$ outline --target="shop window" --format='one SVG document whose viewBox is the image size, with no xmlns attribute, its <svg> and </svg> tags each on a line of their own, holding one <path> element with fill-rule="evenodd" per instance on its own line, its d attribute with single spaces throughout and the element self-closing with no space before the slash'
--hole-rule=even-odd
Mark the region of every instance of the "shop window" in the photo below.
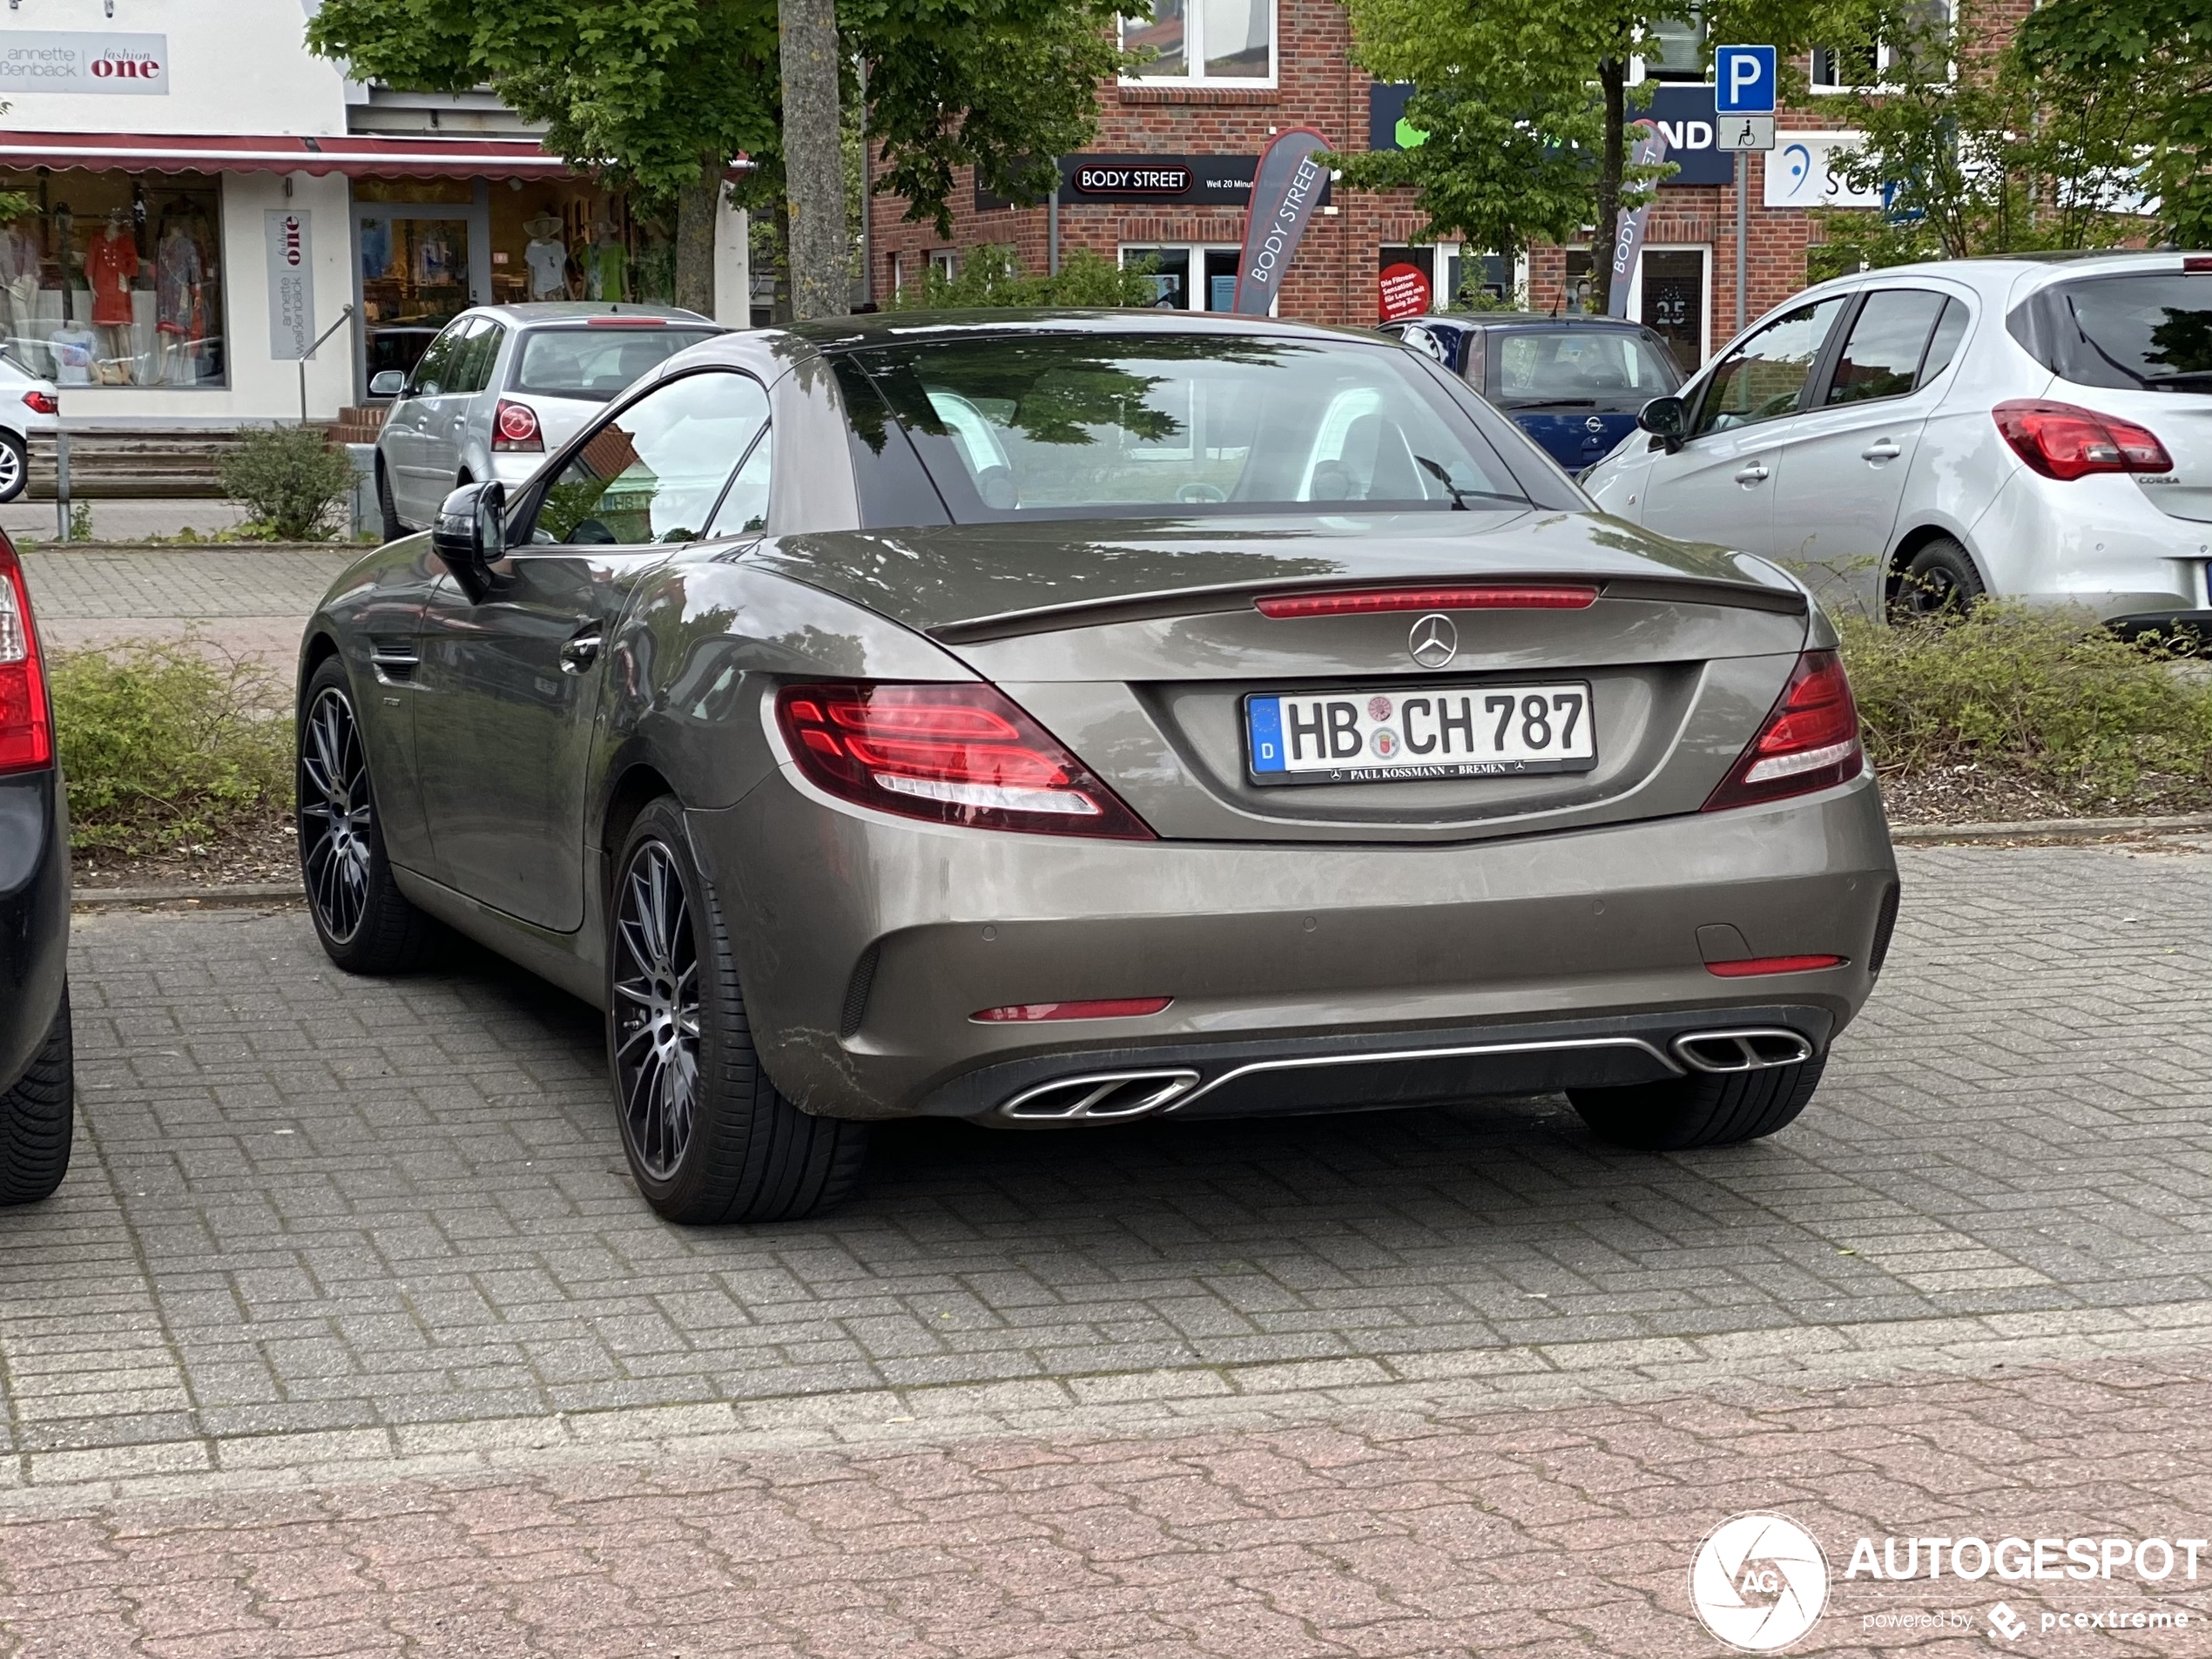
<svg viewBox="0 0 2212 1659">
<path fill-rule="evenodd" d="M 1462 249 L 1457 243 L 1425 246 L 1384 246 L 1378 249 L 1378 320 L 1396 320 L 1426 311 L 1450 311 L 1468 302 L 1465 287 L 1471 273 Z M 1486 259 L 1474 271 L 1478 287 L 1487 287 L 1490 266 L 1500 262 Z"/>
<path fill-rule="evenodd" d="M 0 228 L 0 323 L 8 353 L 30 371 L 68 387 L 219 388 L 226 384 L 219 182 L 205 176 L 65 171 L 35 174 L 0 174 L 0 191 L 17 192 L 30 200 L 31 210 Z"/>
<path fill-rule="evenodd" d="M 1150 20 L 1125 17 L 1121 26 L 1123 48 L 1146 57 L 1126 78 L 1132 80 L 1238 84 L 1272 84 L 1274 78 L 1275 0 L 1157 0 Z"/>
<path fill-rule="evenodd" d="M 1197 245 L 1127 246 L 1120 250 L 1121 263 L 1125 268 L 1150 262 L 1157 308 L 1188 311 L 1228 312 L 1233 309 L 1236 283 L 1241 261 L 1240 248 Z"/>
<path fill-rule="evenodd" d="M 1570 249 L 1566 252 L 1561 309 L 1568 313 L 1589 314 L 1594 312 L 1595 302 L 1595 274 L 1591 252 L 1587 249 Z"/>
<path fill-rule="evenodd" d="M 1640 255 L 1638 320 L 1662 337 L 1683 374 L 1690 374 L 1704 361 L 1708 303 L 1707 253 L 1701 249 L 1648 249 Z"/>
</svg>

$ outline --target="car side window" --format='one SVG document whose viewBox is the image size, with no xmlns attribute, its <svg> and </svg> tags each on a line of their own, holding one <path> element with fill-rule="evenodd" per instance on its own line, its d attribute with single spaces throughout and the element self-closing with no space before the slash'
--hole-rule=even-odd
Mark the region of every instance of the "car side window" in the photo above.
<svg viewBox="0 0 2212 1659">
<path fill-rule="evenodd" d="M 536 541 L 580 545 L 633 545 L 687 542 L 700 537 L 730 475 L 769 417 L 768 400 L 759 382 L 739 372 L 708 370 L 685 375 L 654 388 L 591 430 L 545 489 L 536 515 Z"/>
<path fill-rule="evenodd" d="M 434 396 L 455 389 L 455 370 L 467 338 L 479 320 L 465 317 L 455 320 L 435 339 L 418 361 L 410 376 L 410 390 L 415 396 Z"/>
<path fill-rule="evenodd" d="M 1919 376 L 1918 385 L 1926 386 L 1939 377 L 1952 363 L 1965 336 L 1970 318 L 1966 306 L 1956 299 L 1946 300 L 1944 310 L 1936 326 Z"/>
<path fill-rule="evenodd" d="M 773 425 L 765 429 L 728 488 L 705 534 L 710 537 L 734 536 L 762 530 L 765 525 L 772 461 Z"/>
<path fill-rule="evenodd" d="M 454 373 L 453 391 L 471 394 L 484 390 L 489 384 L 492 370 L 506 332 L 502 325 L 480 319 L 478 326 L 463 344 L 459 354 L 459 364 Z"/>
<path fill-rule="evenodd" d="M 1463 379 L 1480 395 L 1485 391 L 1487 362 L 1487 332 L 1480 329 L 1469 330 L 1464 339 L 1465 361 L 1462 367 Z"/>
<path fill-rule="evenodd" d="M 1924 358 L 1946 302 L 1942 295 L 1922 290 L 1878 290 L 1868 296 L 1851 325 L 1824 399 L 1829 405 L 1900 397 L 1911 394 L 1919 382 Z"/>
<path fill-rule="evenodd" d="M 1840 296 L 1800 307 L 1759 330 L 1728 355 L 1716 369 L 1700 401 L 1692 436 L 1770 421 L 1797 414 L 1811 370 L 1846 300 Z"/>
</svg>

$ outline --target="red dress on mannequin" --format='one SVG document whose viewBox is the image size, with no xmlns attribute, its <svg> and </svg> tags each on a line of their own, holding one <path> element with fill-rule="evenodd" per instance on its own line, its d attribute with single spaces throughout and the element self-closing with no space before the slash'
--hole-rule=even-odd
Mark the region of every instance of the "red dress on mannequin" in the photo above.
<svg viewBox="0 0 2212 1659">
<path fill-rule="evenodd" d="M 130 236 L 104 234 L 93 239 L 85 254 L 85 267 L 93 298 L 93 322 L 98 326 L 127 327 L 134 321 L 131 282 L 139 273 L 140 262 L 134 239 Z"/>
</svg>

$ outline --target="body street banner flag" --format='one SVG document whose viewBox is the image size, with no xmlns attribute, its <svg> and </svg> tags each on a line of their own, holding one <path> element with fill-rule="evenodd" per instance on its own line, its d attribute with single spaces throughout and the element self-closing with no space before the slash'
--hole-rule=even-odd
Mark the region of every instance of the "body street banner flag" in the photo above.
<svg viewBox="0 0 2212 1659">
<path fill-rule="evenodd" d="M 1232 306 L 1236 314 L 1267 314 L 1328 179 L 1328 171 L 1313 158 L 1332 148 L 1324 134 L 1311 127 L 1287 129 L 1267 147 L 1256 171 L 1248 213 L 1248 225 Z"/>
<path fill-rule="evenodd" d="M 1621 218 L 1612 260 L 1608 315 L 1625 319 L 1628 314 L 1629 287 L 1642 248 L 1650 203 L 1647 202 Z M 1629 165 L 1638 167 L 1656 165 L 1663 160 L 1668 148 L 1666 136 L 1654 123 L 1633 146 Z"/>
</svg>

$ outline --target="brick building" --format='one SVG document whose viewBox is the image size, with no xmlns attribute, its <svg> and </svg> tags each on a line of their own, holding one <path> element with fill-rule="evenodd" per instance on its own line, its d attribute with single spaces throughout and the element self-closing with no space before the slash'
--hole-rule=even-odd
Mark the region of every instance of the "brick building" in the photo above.
<svg viewBox="0 0 2212 1659">
<path fill-rule="evenodd" d="M 1340 151 L 1392 146 L 1404 135 L 1405 89 L 1375 83 L 1351 60 L 1348 17 L 1338 0 L 1159 0 L 1155 23 L 1128 26 L 1128 44 L 1158 51 L 1144 76 L 1101 88 L 1099 129 L 1091 152 L 1063 158 L 1058 227 L 1062 251 L 1086 246 L 1109 260 L 1157 259 L 1165 306 L 1226 309 L 1246 224 L 1243 204 L 1258 154 L 1284 129 L 1312 125 Z M 1703 42 L 1693 25 L 1656 40 L 1645 71 L 1660 83 L 1649 116 L 1660 122 L 1681 173 L 1663 184 L 1647 224 L 1645 249 L 1629 293 L 1630 312 L 1666 334 L 1687 368 L 1726 342 L 1738 324 L 1734 157 L 1714 148 L 1713 91 L 1702 78 Z M 1338 183 L 1312 222 L 1281 292 L 1280 312 L 1314 321 L 1359 324 L 1379 320 L 1380 273 L 1409 263 L 1422 273 L 1437 310 L 1465 285 L 1520 292 L 1539 310 L 1578 306 L 1590 266 L 1587 247 L 1537 247 L 1516 267 L 1453 245 L 1416 246 L 1422 219 L 1408 192 L 1354 192 Z M 1822 106 L 1853 66 L 1824 51 L 1799 61 L 1815 89 L 1809 107 L 1780 115 L 1775 152 L 1746 156 L 1746 275 L 1741 316 L 1748 321 L 1804 285 L 1811 207 L 1877 205 L 1851 198 L 1829 173 L 1828 156 L 1850 136 Z M 904 200 L 877 197 L 870 208 L 869 286 L 880 300 L 978 244 L 1011 244 L 1031 271 L 1048 263 L 1048 206 L 1020 207 L 980 195 L 962 179 L 950 239 L 903 220 Z"/>
</svg>

